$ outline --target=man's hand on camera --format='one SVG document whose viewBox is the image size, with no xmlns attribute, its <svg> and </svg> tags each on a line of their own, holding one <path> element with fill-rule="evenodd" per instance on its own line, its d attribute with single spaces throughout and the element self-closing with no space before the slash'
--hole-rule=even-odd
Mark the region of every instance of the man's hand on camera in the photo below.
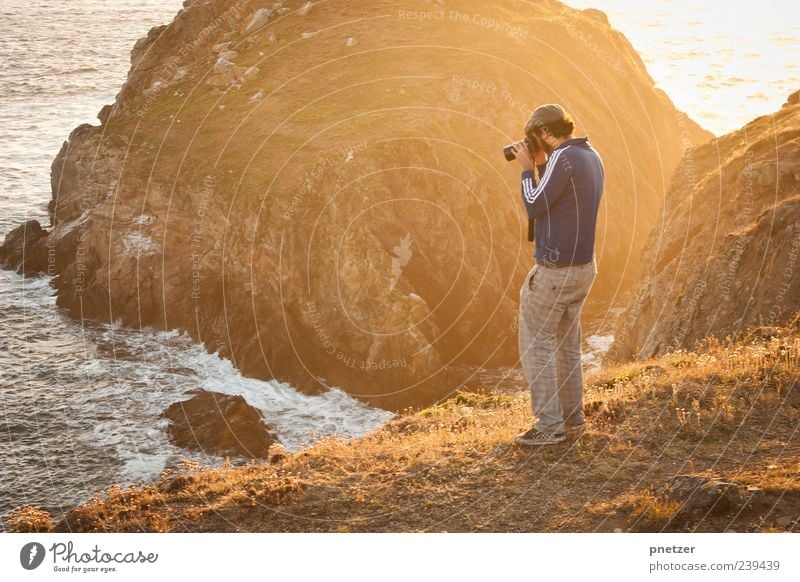
<svg viewBox="0 0 800 582">
<path fill-rule="evenodd" d="M 528 170 L 533 170 L 533 162 L 527 147 L 523 141 L 515 143 L 512 147 L 512 150 L 523 171 Z"/>
</svg>

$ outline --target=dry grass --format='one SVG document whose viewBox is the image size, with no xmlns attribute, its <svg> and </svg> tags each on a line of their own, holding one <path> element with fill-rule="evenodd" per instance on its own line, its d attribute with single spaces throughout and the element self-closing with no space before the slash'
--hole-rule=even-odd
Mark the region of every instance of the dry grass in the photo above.
<svg viewBox="0 0 800 582">
<path fill-rule="evenodd" d="M 8 517 L 7 521 L 10 531 L 21 533 L 40 532 L 48 532 L 52 530 L 52 517 L 48 512 L 36 507 L 24 507 L 13 510 Z"/>
<path fill-rule="evenodd" d="M 514 435 L 529 426 L 531 419 L 527 395 L 462 392 L 443 404 L 399 417 L 380 430 L 354 442 L 330 437 L 297 454 L 276 455 L 273 463 L 203 470 L 190 462 L 164 474 L 157 483 L 124 488 L 116 486 L 66 514 L 54 525 L 33 507 L 16 511 L 8 527 L 16 531 L 208 531 L 589 531 L 686 529 L 702 531 L 782 529 L 775 523 L 800 509 L 800 447 L 796 433 L 800 416 L 800 333 L 795 327 L 755 331 L 737 343 L 709 340 L 695 352 L 681 351 L 653 360 L 609 367 L 588 376 L 585 403 L 588 431 L 559 445 L 530 449 L 511 444 Z M 695 519 L 675 519 L 680 504 L 658 497 L 657 488 L 676 474 L 712 474 L 761 492 L 760 503 Z"/>
</svg>

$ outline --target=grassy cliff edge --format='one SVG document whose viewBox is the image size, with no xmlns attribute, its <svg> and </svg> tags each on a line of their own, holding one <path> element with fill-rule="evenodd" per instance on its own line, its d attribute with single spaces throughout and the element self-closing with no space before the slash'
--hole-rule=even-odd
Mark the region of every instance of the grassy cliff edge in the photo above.
<svg viewBox="0 0 800 582">
<path fill-rule="evenodd" d="M 655 359 L 604 368 L 587 376 L 587 431 L 558 445 L 531 450 L 511 444 L 514 434 L 527 427 L 531 419 L 527 394 L 516 389 L 491 391 L 484 381 L 480 392 L 466 390 L 440 405 L 402 415 L 369 436 L 347 442 L 331 437 L 295 454 L 274 453 L 270 462 L 212 469 L 186 463 L 164 472 L 157 482 L 114 486 L 57 519 L 37 507 L 14 510 L 7 523 L 11 531 L 173 531 L 177 532 L 248 531 L 778 531 L 796 529 L 800 506 L 800 439 L 796 438 L 800 415 L 800 316 L 789 327 L 758 327 L 737 341 L 708 339 L 692 351 L 680 350 Z"/>
</svg>

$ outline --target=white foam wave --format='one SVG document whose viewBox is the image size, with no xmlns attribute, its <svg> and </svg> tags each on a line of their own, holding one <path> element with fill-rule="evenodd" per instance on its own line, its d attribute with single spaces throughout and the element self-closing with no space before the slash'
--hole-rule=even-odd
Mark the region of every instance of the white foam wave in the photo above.
<svg viewBox="0 0 800 582">
<path fill-rule="evenodd" d="M 613 334 L 597 334 L 584 338 L 588 349 L 583 350 L 582 359 L 585 369 L 590 370 L 594 370 L 601 367 L 603 355 L 610 349 L 614 338 Z"/>
<path fill-rule="evenodd" d="M 199 388 L 231 395 L 239 395 L 258 410 L 277 434 L 279 442 L 290 451 L 296 451 L 323 437 L 336 435 L 346 439 L 362 436 L 378 429 L 395 414 L 372 408 L 336 388 L 318 395 L 304 395 L 286 383 L 245 378 L 229 361 L 207 351 L 201 344 L 194 343 L 186 334 L 148 330 L 132 331 L 110 325 L 96 335 L 98 344 L 109 346 L 116 357 L 91 360 L 82 365 L 81 373 L 96 383 L 94 389 L 80 398 L 90 416 L 91 430 L 83 433 L 83 438 L 90 439 L 104 447 L 111 447 L 122 461 L 121 476 L 137 479 L 154 477 L 167 466 L 181 459 L 192 459 L 204 464 L 219 464 L 221 459 L 212 455 L 191 453 L 170 444 L 166 435 L 166 421 L 159 416 L 170 404 L 188 398 L 189 391 Z"/>
</svg>

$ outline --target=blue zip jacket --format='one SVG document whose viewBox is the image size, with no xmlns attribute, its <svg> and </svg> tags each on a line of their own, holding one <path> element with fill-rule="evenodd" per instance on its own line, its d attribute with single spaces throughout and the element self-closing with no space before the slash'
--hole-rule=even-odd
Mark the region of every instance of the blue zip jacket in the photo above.
<svg viewBox="0 0 800 582">
<path fill-rule="evenodd" d="M 534 258 L 549 261 L 579 264 L 593 261 L 596 220 L 604 184 L 604 167 L 600 155 L 588 142 L 588 137 L 579 137 L 566 140 L 551 152 L 546 163 L 537 167 L 540 181 L 536 183 L 533 171 L 527 170 L 522 172 L 522 199 L 529 218 L 535 220 L 535 245 Z"/>
</svg>

